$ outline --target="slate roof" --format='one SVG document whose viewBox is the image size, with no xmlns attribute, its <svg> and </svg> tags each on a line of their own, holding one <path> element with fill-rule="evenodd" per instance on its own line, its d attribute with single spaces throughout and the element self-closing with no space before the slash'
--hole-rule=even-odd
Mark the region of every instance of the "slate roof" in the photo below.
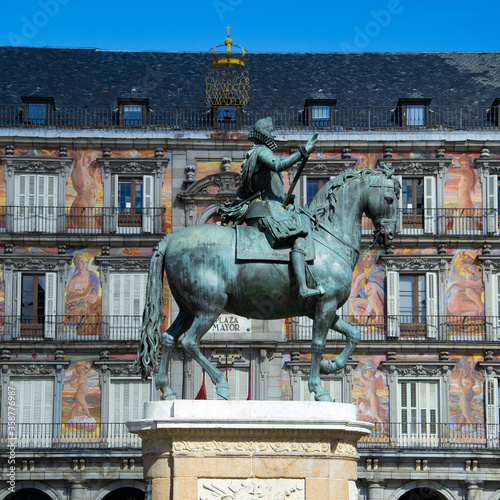
<svg viewBox="0 0 500 500">
<path fill-rule="evenodd" d="M 337 106 L 396 106 L 400 98 L 416 97 L 431 98 L 433 106 L 483 105 L 489 107 L 496 98 L 500 98 L 500 53 L 471 52 L 467 53 L 250 53 L 246 67 L 250 70 L 252 91 L 249 105 L 253 107 L 302 107 L 306 98 L 337 99 Z M 54 98 L 56 105 L 97 106 L 115 105 L 119 97 L 148 97 L 152 106 L 204 106 L 204 78 L 211 61 L 206 53 L 101 51 L 97 49 L 76 49 L 0 47 L 0 104 L 21 104 L 21 96 L 41 96 Z"/>
</svg>

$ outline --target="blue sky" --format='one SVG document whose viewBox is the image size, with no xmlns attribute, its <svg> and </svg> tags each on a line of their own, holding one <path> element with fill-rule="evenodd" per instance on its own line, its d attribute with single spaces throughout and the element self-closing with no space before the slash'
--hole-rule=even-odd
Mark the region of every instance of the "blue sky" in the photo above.
<svg viewBox="0 0 500 500">
<path fill-rule="evenodd" d="M 3 2 L 0 20 L 0 45 L 97 48 L 111 50 L 204 51 L 224 41 L 228 23 L 232 28 L 231 35 L 235 43 L 243 46 L 250 52 L 326 52 L 351 51 L 500 51 L 500 30 L 497 26 L 500 10 L 499 0 L 477 0 L 470 2 L 459 0 L 319 0 L 307 2 L 302 1 L 220 0 L 146 0 L 142 2 L 127 0 L 19 0 Z"/>
</svg>

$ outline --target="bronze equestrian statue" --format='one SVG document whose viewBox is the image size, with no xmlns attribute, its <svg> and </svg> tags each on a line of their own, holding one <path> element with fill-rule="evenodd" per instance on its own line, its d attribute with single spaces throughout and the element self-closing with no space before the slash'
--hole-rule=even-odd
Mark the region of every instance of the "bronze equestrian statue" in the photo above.
<svg viewBox="0 0 500 500">
<path fill-rule="evenodd" d="M 245 158 L 240 195 L 247 200 L 233 206 L 232 214 L 248 224 L 234 227 L 214 225 L 194 225 L 165 236 L 156 247 L 150 265 L 142 330 L 136 363 L 144 379 L 157 367 L 157 353 L 161 338 L 162 352 L 156 382 L 163 399 L 175 399 L 176 395 L 169 385 L 168 371 L 172 349 L 183 333 L 182 346 L 208 373 L 220 398 L 229 399 L 229 386 L 224 373 L 217 369 L 200 351 L 200 341 L 223 311 L 246 317 L 270 320 L 298 316 L 307 316 L 313 320 L 311 369 L 308 386 L 317 401 L 332 401 L 330 394 L 321 386 L 320 373 L 329 374 L 344 368 L 360 337 L 360 331 L 339 317 L 336 312 L 349 299 L 353 270 L 359 258 L 361 239 L 361 222 L 364 212 L 374 223 L 374 243 L 390 245 L 395 234 L 400 186 L 394 171 L 381 162 L 377 170 L 363 169 L 345 172 L 333 178 L 319 190 L 307 210 L 295 207 L 288 213 L 280 206 L 283 195 L 280 173 L 315 149 L 315 136 L 300 151 L 282 161 L 273 154 L 273 136 L 271 119 L 258 122 L 249 136 L 255 143 Z M 164 270 L 180 312 L 166 332 L 162 332 L 163 274 Z M 346 335 L 347 343 L 341 353 L 330 361 L 323 358 L 327 335 L 330 328 Z M 297 240 L 304 239 L 308 233 L 306 251 Z M 282 248 L 284 241 L 293 244 L 291 253 L 289 247 Z M 309 274 L 304 271 L 307 258 Z M 254 242 L 248 253 L 248 241 Z M 304 216 L 310 222 L 304 226 Z M 309 277 L 310 287 L 304 275 Z"/>
</svg>

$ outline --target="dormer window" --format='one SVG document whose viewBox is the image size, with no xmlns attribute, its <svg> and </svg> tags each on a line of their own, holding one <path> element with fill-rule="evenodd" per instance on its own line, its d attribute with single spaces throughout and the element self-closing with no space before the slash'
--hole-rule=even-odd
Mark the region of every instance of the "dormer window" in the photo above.
<svg viewBox="0 0 500 500">
<path fill-rule="evenodd" d="M 428 116 L 431 99 L 417 98 L 405 98 L 399 100 L 397 108 L 395 111 L 395 120 L 400 126 L 419 127 L 424 127 L 428 125 Z"/>
<path fill-rule="evenodd" d="M 54 99 L 50 97 L 22 97 L 23 103 L 23 120 L 26 125 L 50 125 L 52 121 L 55 109 Z"/>
<path fill-rule="evenodd" d="M 307 99 L 305 103 L 306 123 L 313 128 L 330 127 L 333 125 L 334 108 L 336 104 L 336 99 Z"/>
<path fill-rule="evenodd" d="M 499 124 L 499 118 L 500 102 L 500 98 L 496 98 L 493 102 L 491 106 L 490 113 L 489 111 L 490 121 L 496 126 L 500 125 Z"/>
<path fill-rule="evenodd" d="M 149 110 L 149 99 L 137 99 L 121 98 L 118 99 L 119 111 L 119 125 L 127 127 L 140 127 L 146 124 L 146 115 Z"/>
</svg>

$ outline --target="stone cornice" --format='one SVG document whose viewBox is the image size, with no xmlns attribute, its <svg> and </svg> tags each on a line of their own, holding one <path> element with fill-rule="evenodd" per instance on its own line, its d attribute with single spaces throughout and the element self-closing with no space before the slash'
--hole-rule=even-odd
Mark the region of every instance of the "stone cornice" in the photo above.
<svg viewBox="0 0 500 500">
<path fill-rule="evenodd" d="M 285 363 L 288 368 L 296 375 L 303 376 L 309 376 L 310 372 L 311 365 L 310 361 L 294 361 L 292 360 Z M 347 375 L 349 375 L 357 368 L 359 361 L 348 361 L 345 367 L 337 372 L 331 376 L 322 376 L 322 378 L 341 377 Z"/>
<path fill-rule="evenodd" d="M 409 272 L 428 271 L 447 271 L 454 255 L 439 254 L 431 255 L 393 255 L 384 255 L 380 257 L 381 260 L 384 264 L 387 271 Z"/>
<path fill-rule="evenodd" d="M 169 162 L 169 158 L 127 158 L 98 158 L 97 161 L 98 166 L 103 170 L 104 177 L 108 178 L 112 174 L 121 174 L 125 175 L 136 174 L 149 174 L 161 177 L 163 171 L 167 166 Z"/>
<path fill-rule="evenodd" d="M 409 158 L 399 159 L 386 159 L 380 160 L 387 164 L 390 168 L 394 168 L 396 175 L 435 175 L 437 174 L 444 177 L 453 159 L 444 157 L 446 158 L 426 159 L 413 159 Z"/>
<path fill-rule="evenodd" d="M 476 365 L 476 369 L 482 372 L 485 376 L 496 377 L 500 377 L 500 361 L 479 361 Z"/>
<path fill-rule="evenodd" d="M 181 192 L 178 196 L 181 201 L 185 203 L 193 201 L 208 203 L 224 200 L 236 196 L 236 190 L 237 186 L 240 182 L 240 177 L 239 173 L 231 172 L 221 172 L 206 176 L 192 183 L 185 191 Z M 210 187 L 214 187 L 218 191 L 212 192 L 208 191 Z"/>
<path fill-rule="evenodd" d="M 13 172 L 24 173 L 44 173 L 61 174 L 69 172 L 69 168 L 73 162 L 72 158 L 39 157 L 19 157 L 1 156 L 0 159 L 4 165 L 8 175 L 12 175 Z"/>
<path fill-rule="evenodd" d="M 417 361 L 382 361 L 379 365 L 379 369 L 391 376 L 396 375 L 400 377 L 432 377 L 441 376 L 450 373 L 455 369 L 455 362 L 449 361 L 424 361 L 421 362 Z"/>
<path fill-rule="evenodd" d="M 17 271 L 21 270 L 36 271 L 44 271 L 57 270 L 64 267 L 70 263 L 72 259 L 72 255 L 59 256 L 46 255 L 42 255 L 35 257 L 28 258 L 24 255 L 15 256 L 11 254 L 0 255 L 0 263 L 4 265 L 4 269 L 12 269 Z"/>
<path fill-rule="evenodd" d="M 104 257 L 96 257 L 95 261 L 102 271 L 128 271 L 145 272 L 149 271 L 150 257 Z"/>
</svg>

